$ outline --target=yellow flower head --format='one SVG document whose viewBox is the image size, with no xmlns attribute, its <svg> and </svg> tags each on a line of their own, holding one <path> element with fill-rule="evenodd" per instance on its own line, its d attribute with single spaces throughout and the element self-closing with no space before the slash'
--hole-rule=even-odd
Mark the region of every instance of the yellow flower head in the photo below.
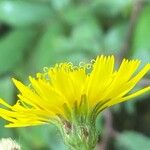
<svg viewBox="0 0 150 150">
<path fill-rule="evenodd" d="M 135 97 L 145 92 L 150 90 L 150 86 L 144 88 L 136 92 L 128 94 L 134 87 L 137 83 L 150 69 L 150 64 L 145 65 L 137 74 L 136 70 L 140 64 L 140 60 L 131 60 L 131 61 L 124 59 L 117 70 L 114 66 L 114 56 L 98 56 L 96 59 L 87 64 L 85 63 L 80 63 L 77 67 L 70 63 L 66 63 L 56 64 L 54 67 L 45 69 L 44 73 L 37 73 L 37 78 L 29 77 L 30 85 L 26 86 L 19 81 L 13 79 L 14 83 L 20 92 L 18 95 L 19 100 L 17 102 L 14 106 L 11 106 L 4 101 L 5 100 L 0 99 L 0 104 L 4 105 L 8 109 L 0 108 L 0 116 L 9 121 L 10 123 L 6 127 L 14 127 L 29 126 L 43 124 L 51 122 L 55 118 L 64 118 L 69 122 L 72 116 L 72 111 L 76 115 L 88 116 L 93 113 L 99 114 L 103 109 Z M 77 109 L 77 112 L 73 111 Z"/>
</svg>

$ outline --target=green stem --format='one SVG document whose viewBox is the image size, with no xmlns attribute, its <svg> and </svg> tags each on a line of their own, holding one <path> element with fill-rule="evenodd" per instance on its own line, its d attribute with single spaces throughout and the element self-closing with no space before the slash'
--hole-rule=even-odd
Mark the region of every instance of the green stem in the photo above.
<svg viewBox="0 0 150 150">
<path fill-rule="evenodd" d="M 95 149 L 95 145 L 94 147 L 89 146 L 88 143 L 81 143 L 83 144 L 79 144 L 75 146 L 76 145 L 72 146 L 68 146 L 69 150 L 94 150 Z"/>
<path fill-rule="evenodd" d="M 66 103 L 64 106 L 64 111 L 66 115 L 67 119 L 62 116 L 59 116 L 60 119 L 58 125 L 60 125 L 60 128 L 59 128 L 63 138 L 64 142 L 69 148 L 69 150 L 94 150 L 96 146 L 96 144 L 98 140 L 98 134 L 96 130 L 96 118 L 99 112 L 99 108 L 101 105 L 102 104 L 97 104 L 91 109 L 88 108 L 87 97 L 84 95 L 82 95 L 81 98 L 81 102 L 78 104 L 77 100 L 74 104 L 74 106 L 71 110 Z"/>
<path fill-rule="evenodd" d="M 62 134 L 65 143 L 69 148 L 69 150 L 94 150 L 98 139 L 98 134 L 97 134 L 95 126 L 80 125 L 78 124 L 76 125 L 69 125 L 68 127 L 64 127 L 63 130 L 63 136 Z"/>
</svg>

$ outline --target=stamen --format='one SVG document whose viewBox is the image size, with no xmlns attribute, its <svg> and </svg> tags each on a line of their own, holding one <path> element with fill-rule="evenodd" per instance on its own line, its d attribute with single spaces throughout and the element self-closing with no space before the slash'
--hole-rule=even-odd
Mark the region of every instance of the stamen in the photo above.
<svg viewBox="0 0 150 150">
<path fill-rule="evenodd" d="M 37 73 L 36 76 L 38 79 L 41 79 L 43 75 L 41 73 Z"/>
<path fill-rule="evenodd" d="M 96 62 L 96 61 L 97 60 L 93 59 L 90 61 L 92 65 L 93 64 Z"/>
<path fill-rule="evenodd" d="M 93 65 L 89 63 L 90 64 L 87 64 L 86 68 L 89 69 L 91 69 Z"/>
<path fill-rule="evenodd" d="M 86 66 L 85 62 L 80 62 L 79 64 L 79 68 L 85 68 L 85 64 Z"/>
<path fill-rule="evenodd" d="M 72 69 L 75 70 L 79 69 L 79 67 L 77 66 L 73 66 Z"/>
<path fill-rule="evenodd" d="M 48 67 L 44 67 L 43 70 L 43 71 L 47 73 L 49 69 Z"/>
</svg>

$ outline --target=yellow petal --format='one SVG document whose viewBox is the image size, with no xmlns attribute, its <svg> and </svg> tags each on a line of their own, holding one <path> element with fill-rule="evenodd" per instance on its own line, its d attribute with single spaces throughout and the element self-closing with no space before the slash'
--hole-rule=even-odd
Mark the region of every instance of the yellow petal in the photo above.
<svg viewBox="0 0 150 150">
<path fill-rule="evenodd" d="M 143 94 L 144 93 L 150 91 L 150 86 L 149 86 L 147 87 L 146 87 L 134 93 L 129 95 L 122 98 L 116 98 L 115 100 L 115 98 L 111 100 L 106 103 L 105 103 L 103 107 L 109 107 L 115 105 L 119 103 L 124 102 L 131 99 L 131 100 L 136 97 Z"/>
</svg>

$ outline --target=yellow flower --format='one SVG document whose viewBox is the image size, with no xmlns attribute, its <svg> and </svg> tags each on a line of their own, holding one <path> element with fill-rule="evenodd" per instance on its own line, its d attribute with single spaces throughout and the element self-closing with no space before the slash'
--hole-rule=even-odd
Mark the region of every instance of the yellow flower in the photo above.
<svg viewBox="0 0 150 150">
<path fill-rule="evenodd" d="M 37 73 L 37 78 L 29 77 L 30 85 L 28 86 L 23 85 L 20 81 L 13 79 L 14 83 L 20 92 L 17 103 L 13 106 L 7 104 L 4 100 L 0 99 L 0 103 L 5 107 L 0 108 L 0 116 L 10 122 L 6 127 L 14 127 L 29 126 L 43 124 L 51 122 L 55 118 L 63 117 L 69 122 L 71 118 L 69 113 L 73 112 L 74 108 L 78 108 L 78 113 L 79 115 L 83 114 L 84 115 L 88 114 L 92 111 L 98 114 L 104 109 L 113 105 L 126 101 L 142 94 L 150 90 L 150 86 L 144 88 L 140 90 L 133 93 L 128 94 L 134 87 L 137 83 L 150 69 L 150 64 L 145 65 L 138 73 L 136 71 L 140 64 L 140 60 L 131 60 L 131 61 L 124 59 L 118 69 L 114 66 L 114 56 L 98 56 L 96 59 L 87 64 L 85 63 L 80 63 L 77 67 L 70 63 L 65 63 L 57 64 L 51 68 L 47 68 L 44 73 Z M 3 108 L 6 107 L 7 109 Z"/>
</svg>

